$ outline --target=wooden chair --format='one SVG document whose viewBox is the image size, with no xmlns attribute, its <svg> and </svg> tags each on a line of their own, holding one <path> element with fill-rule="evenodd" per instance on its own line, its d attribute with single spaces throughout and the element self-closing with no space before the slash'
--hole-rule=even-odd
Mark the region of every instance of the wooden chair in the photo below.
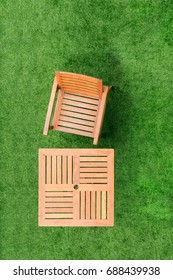
<svg viewBox="0 0 173 280">
<path fill-rule="evenodd" d="M 48 108 L 43 134 L 47 135 L 49 129 L 57 130 L 90 137 L 94 138 L 93 144 L 97 145 L 102 126 L 106 105 L 107 95 L 112 86 L 102 86 L 102 80 L 84 75 L 72 73 L 64 72 L 56 72 L 53 85 Z M 54 104 L 56 97 L 57 97 L 52 123 L 50 124 L 51 117 L 53 112 Z"/>
</svg>

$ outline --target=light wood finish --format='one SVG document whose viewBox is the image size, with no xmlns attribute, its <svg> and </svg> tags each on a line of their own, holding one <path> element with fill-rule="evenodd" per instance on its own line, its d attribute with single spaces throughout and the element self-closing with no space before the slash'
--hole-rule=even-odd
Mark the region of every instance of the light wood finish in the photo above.
<svg viewBox="0 0 173 280">
<path fill-rule="evenodd" d="M 106 191 L 102 191 L 102 219 L 106 219 Z"/>
<path fill-rule="evenodd" d="M 56 177 L 57 179 L 56 172 L 57 165 L 56 160 L 56 156 L 54 155 L 52 155 L 52 184 L 56 184 Z"/>
<path fill-rule="evenodd" d="M 72 178 L 73 174 L 73 166 L 72 168 L 73 162 L 73 157 L 72 156 L 68 156 L 68 184 L 72 184 L 73 182 Z"/>
<path fill-rule="evenodd" d="M 61 116 L 61 121 L 69 123 L 67 122 L 72 123 L 76 122 L 74 123 L 82 125 L 87 126 L 93 128 L 93 123 L 92 121 L 77 119 L 74 120 L 74 118 L 66 116 Z"/>
<path fill-rule="evenodd" d="M 85 220 L 85 191 L 81 191 L 80 194 L 81 192 L 80 197 L 81 195 L 81 199 L 80 212 L 81 210 L 80 218 L 81 220 Z"/>
<path fill-rule="evenodd" d="M 45 135 L 49 134 L 48 133 L 50 122 L 51 117 L 52 113 L 53 106 L 57 90 L 57 86 L 58 87 L 56 76 L 54 79 L 54 81 L 51 94 L 49 104 L 47 113 L 46 118 L 44 129 L 43 134 Z"/>
<path fill-rule="evenodd" d="M 65 122 L 61 120 L 59 120 L 59 124 L 57 124 L 61 127 L 66 127 L 74 129 L 77 129 L 81 131 L 93 132 L 93 128 L 91 127 L 87 127 L 83 125 L 73 123 L 69 122 Z"/>
<path fill-rule="evenodd" d="M 56 128 L 58 124 L 59 118 L 61 111 L 61 107 L 63 99 L 64 92 L 61 90 L 59 90 L 59 93 L 57 99 L 55 110 L 52 124 L 52 129 L 55 129 Z"/>
<path fill-rule="evenodd" d="M 47 180 L 47 184 L 51 184 L 52 183 L 51 180 L 51 158 L 53 157 L 50 156 L 45 157 L 47 158 L 46 165 L 47 165 L 46 170 L 47 170 L 46 174 Z"/>
<path fill-rule="evenodd" d="M 70 208 L 66 208 L 54 207 L 48 208 L 50 207 L 45 207 L 45 214 L 49 213 L 53 214 L 51 213 L 67 213 L 72 214 L 73 212 L 72 207 Z"/>
<path fill-rule="evenodd" d="M 62 102 L 63 105 L 61 106 L 62 110 L 66 110 L 67 111 L 80 113 L 88 116 L 88 119 L 90 119 L 90 116 L 95 116 L 96 118 L 97 113 L 96 109 L 95 111 L 91 110 L 88 109 L 87 106 L 82 108 L 70 106 L 67 105 Z"/>
<path fill-rule="evenodd" d="M 88 167 L 81 167 L 80 170 L 81 175 L 83 172 L 85 174 L 90 173 L 94 173 L 95 175 L 95 172 L 100 173 L 107 173 L 107 168 L 105 167 L 103 167 L 97 168 L 97 166 L 94 170 L 91 166 L 90 168 Z"/>
<path fill-rule="evenodd" d="M 93 161 L 89 162 L 89 165 L 87 165 L 87 162 L 82 162 L 81 160 L 80 165 L 80 167 L 83 168 L 83 167 L 87 167 L 94 168 L 92 167 L 103 168 L 101 167 L 106 168 L 107 167 L 105 163 L 106 162 L 91 162 Z"/>
<path fill-rule="evenodd" d="M 100 219 L 101 218 L 100 211 L 101 199 L 100 195 L 100 191 L 97 191 L 96 194 L 96 219 Z"/>
<path fill-rule="evenodd" d="M 64 99 L 68 99 L 76 101 L 85 103 L 90 104 L 98 105 L 99 104 L 99 100 L 97 97 L 97 99 L 86 97 L 88 98 L 78 95 L 71 95 L 73 94 L 64 93 Z"/>
<path fill-rule="evenodd" d="M 76 120 L 88 120 L 88 115 L 85 115 L 77 112 L 67 111 L 61 109 L 61 116 L 65 116 L 69 117 L 76 118 Z M 90 122 L 93 122 L 93 126 L 95 121 L 95 116 L 90 116 L 89 119 Z"/>
<path fill-rule="evenodd" d="M 97 110 L 98 105 L 93 105 L 88 103 L 84 103 L 73 101 L 68 99 L 64 99 L 63 101 L 63 105 L 64 104 L 71 106 L 85 108 L 86 105 L 87 110 L 89 109 L 94 111 L 98 111 Z M 90 114 L 91 114 L 91 111 L 87 112 L 89 111 L 85 111 L 86 113 Z M 76 110 L 78 110 L 77 108 Z"/>
<path fill-rule="evenodd" d="M 72 73 L 64 72 L 56 72 L 50 100 L 46 119 L 45 123 L 44 134 L 47 135 L 49 129 L 58 130 L 64 132 L 81 135 L 89 137 L 94 138 L 93 144 L 97 144 L 101 130 L 102 125 L 106 106 L 107 95 L 111 87 L 103 86 L 102 84 L 102 80 L 84 75 Z M 53 113 L 53 105 L 56 98 L 57 97 L 55 108 Z M 50 121 L 52 114 L 53 114 L 53 120 L 50 125 Z"/>
<path fill-rule="evenodd" d="M 100 162 L 107 162 L 107 155 L 106 157 L 104 156 L 98 156 L 100 157 L 96 156 L 86 156 L 86 157 L 84 156 L 80 156 L 80 162 L 89 162 L 87 161 L 92 162 L 97 162 L 95 163 Z"/>
<path fill-rule="evenodd" d="M 93 178 L 97 177 L 98 178 L 99 177 L 100 178 L 104 177 L 103 178 L 107 177 L 107 174 L 103 173 L 99 173 L 95 172 L 97 173 L 81 173 L 80 178 Z"/>
<path fill-rule="evenodd" d="M 85 179 L 81 178 L 80 179 L 80 184 L 89 184 L 87 183 L 96 184 L 94 183 L 101 184 L 102 183 L 107 184 L 107 179 L 97 178 L 83 178 Z"/>
<path fill-rule="evenodd" d="M 102 97 L 100 100 L 100 101 L 97 113 L 97 120 L 95 124 L 94 135 L 94 140 L 93 144 L 97 145 L 98 141 L 100 134 L 102 125 L 105 112 L 107 99 L 107 95 L 109 91 L 110 88 L 111 90 L 111 87 L 104 86 L 104 89 Z"/>
<path fill-rule="evenodd" d="M 40 149 L 39 152 L 39 226 L 114 226 L 114 149 Z M 98 167 L 98 163 L 103 165 Z"/>
<path fill-rule="evenodd" d="M 80 130 L 82 131 L 73 128 L 65 127 L 58 126 L 58 129 L 57 130 L 64 132 L 68 132 L 74 134 L 85 136 L 89 137 L 93 137 L 93 133 L 91 132 Z"/>
</svg>

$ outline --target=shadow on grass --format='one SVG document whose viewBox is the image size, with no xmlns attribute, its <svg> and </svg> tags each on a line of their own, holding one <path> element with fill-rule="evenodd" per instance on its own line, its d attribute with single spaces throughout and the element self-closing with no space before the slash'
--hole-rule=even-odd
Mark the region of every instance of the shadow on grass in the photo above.
<svg viewBox="0 0 173 280">
<path fill-rule="evenodd" d="M 118 55 L 116 55 L 110 50 L 102 50 L 98 52 L 84 52 L 80 54 L 77 54 L 66 61 L 64 65 L 64 71 L 66 71 L 83 74 L 99 78 L 103 80 L 103 85 L 112 85 L 113 87 L 108 96 L 108 101 L 106 109 L 102 132 L 102 136 L 105 140 L 109 138 L 108 142 L 114 147 L 118 143 L 124 143 L 128 137 L 129 131 L 131 112 L 132 103 L 129 97 L 129 86 L 123 73 L 123 71 Z"/>
</svg>

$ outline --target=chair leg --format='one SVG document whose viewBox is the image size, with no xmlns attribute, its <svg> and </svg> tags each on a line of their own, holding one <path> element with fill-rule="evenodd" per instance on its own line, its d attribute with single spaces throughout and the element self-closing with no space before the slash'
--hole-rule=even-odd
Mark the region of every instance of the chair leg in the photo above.
<svg viewBox="0 0 173 280">
<path fill-rule="evenodd" d="M 97 145 L 98 141 L 98 137 L 95 137 L 93 143 L 93 145 Z"/>
</svg>

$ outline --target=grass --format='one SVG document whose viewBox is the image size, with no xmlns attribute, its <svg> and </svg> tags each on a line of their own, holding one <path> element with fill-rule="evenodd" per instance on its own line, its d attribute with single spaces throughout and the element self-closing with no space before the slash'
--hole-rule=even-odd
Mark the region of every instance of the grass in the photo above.
<svg viewBox="0 0 173 280">
<path fill-rule="evenodd" d="M 0 233 L 1 247 L 1 259 L 145 259 L 173 259 L 173 150 L 172 146 L 173 140 L 171 135 L 173 122 L 172 114 L 173 102 L 172 96 L 173 92 L 172 76 L 173 72 L 173 23 L 172 19 L 173 5 L 171 0 L 148 0 L 144 1 L 134 0 L 85 1 L 51 0 L 9 1 L 3 0 L 1 4 L 2 10 L 2 40 L 1 57 L 2 61 L 1 82 L 1 173 L 1 229 Z M 50 228 L 38 227 L 37 215 L 38 209 L 38 149 L 43 147 L 60 148 L 93 148 L 92 139 L 80 136 L 51 131 L 46 138 L 42 133 L 55 70 L 74 72 L 89 75 L 103 79 L 104 84 L 115 86 L 110 93 L 102 131 L 104 135 L 99 141 L 98 148 L 115 148 L 115 220 L 116 226 L 111 228 L 66 228 L 60 227 Z"/>
</svg>

